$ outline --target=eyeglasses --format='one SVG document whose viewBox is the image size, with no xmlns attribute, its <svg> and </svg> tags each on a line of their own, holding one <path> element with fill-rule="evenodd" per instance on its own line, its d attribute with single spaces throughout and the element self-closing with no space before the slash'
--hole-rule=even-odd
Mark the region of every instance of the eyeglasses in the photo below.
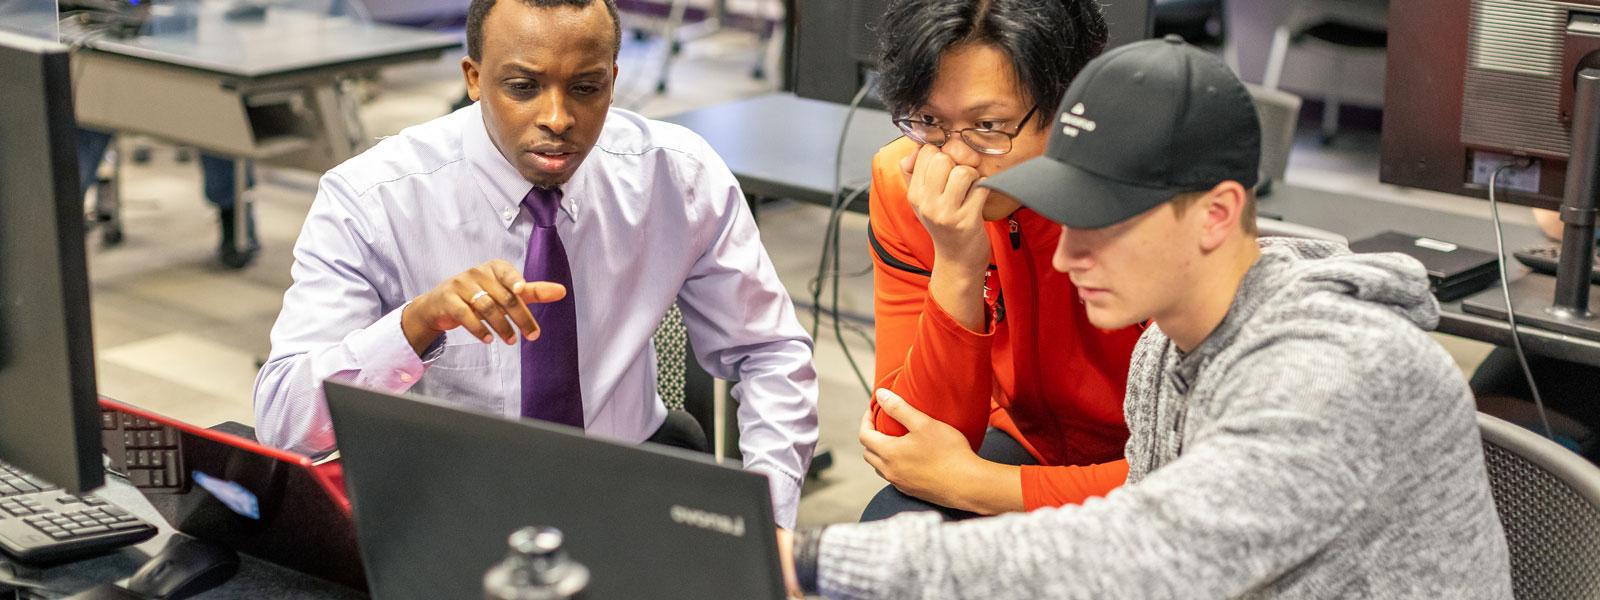
<svg viewBox="0 0 1600 600">
<path fill-rule="evenodd" d="M 893 122 L 907 137 L 920 144 L 928 144 L 942 148 L 952 136 L 958 135 L 970 147 L 981 154 L 992 155 L 1003 155 L 1009 153 L 1012 149 L 1014 139 L 1022 130 L 1038 110 L 1038 105 L 1034 105 L 1011 132 L 974 127 L 957 130 L 951 130 L 935 124 L 909 118 L 896 118 Z"/>
</svg>

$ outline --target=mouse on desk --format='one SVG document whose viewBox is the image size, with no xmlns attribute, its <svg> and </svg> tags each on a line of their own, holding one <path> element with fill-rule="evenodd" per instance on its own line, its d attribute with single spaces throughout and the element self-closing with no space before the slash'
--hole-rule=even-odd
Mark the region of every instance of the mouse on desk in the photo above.
<svg viewBox="0 0 1600 600">
<path fill-rule="evenodd" d="M 218 586 L 230 579 L 238 572 L 240 562 L 239 555 L 233 550 L 215 543 L 182 536 L 174 536 L 162 551 L 147 561 L 124 585 L 127 590 L 151 600 L 181 600 Z"/>
<path fill-rule="evenodd" d="M 67 600 L 184 600 L 216 587 L 233 577 L 239 569 L 240 559 L 236 552 L 221 545 L 175 534 L 160 553 L 152 557 L 123 585 L 107 583 L 72 596 Z"/>
</svg>

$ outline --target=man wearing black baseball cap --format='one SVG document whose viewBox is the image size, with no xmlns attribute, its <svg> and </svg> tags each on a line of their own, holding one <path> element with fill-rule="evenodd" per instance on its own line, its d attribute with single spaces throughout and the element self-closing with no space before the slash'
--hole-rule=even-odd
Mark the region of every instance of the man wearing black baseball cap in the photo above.
<svg viewBox="0 0 1600 600">
<path fill-rule="evenodd" d="M 1437 323 L 1438 311 L 1421 264 L 1400 255 L 1352 255 L 1341 244 L 1277 238 L 1258 241 L 1252 226 L 1260 128 L 1245 88 L 1219 60 L 1171 38 L 1127 45 L 1091 62 L 1065 94 L 1046 153 L 984 183 L 1064 225 L 1053 266 L 1069 275 L 1096 326 L 1110 328 L 1151 321 L 1132 358 L 1126 402 L 1128 483 L 1102 499 L 1023 514 L 943 524 L 936 513 L 907 514 L 882 522 L 800 531 L 794 539 L 795 587 L 833 598 L 1511 598 L 1509 557 L 1488 486 L 1471 396 L 1453 360 L 1423 333 Z M 909 430 L 944 426 L 883 390 L 878 404 Z"/>
</svg>

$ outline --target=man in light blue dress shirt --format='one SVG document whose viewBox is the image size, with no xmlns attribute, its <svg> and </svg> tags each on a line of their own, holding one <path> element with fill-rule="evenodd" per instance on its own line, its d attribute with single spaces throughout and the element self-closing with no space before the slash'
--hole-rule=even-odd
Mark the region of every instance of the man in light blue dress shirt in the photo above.
<svg viewBox="0 0 1600 600">
<path fill-rule="evenodd" d="M 516 418 L 523 414 L 522 344 L 538 345 L 541 327 L 555 332 L 557 324 L 535 324 L 539 304 L 574 297 L 581 420 L 587 433 L 632 442 L 647 440 L 660 430 L 668 413 L 657 395 L 653 333 L 673 302 L 679 303 L 698 361 L 715 377 L 736 380 L 740 445 L 746 469 L 769 476 L 778 525 L 793 527 L 801 482 L 817 441 L 816 383 L 810 338 L 797 321 L 790 298 L 776 276 L 736 179 L 704 140 L 685 129 L 610 107 L 621 34 L 611 0 L 475 0 L 469 10 L 468 55 L 462 63 L 473 105 L 401 132 L 325 174 L 294 251 L 293 282 L 272 332 L 273 353 L 255 383 L 257 430 L 263 443 L 310 453 L 328 450 L 336 443 L 319 383 L 329 377 L 392 392 L 413 391 L 474 410 Z M 570 264 L 572 287 L 522 280 L 535 216 L 521 204 L 535 187 L 556 197 L 555 229 Z"/>
</svg>

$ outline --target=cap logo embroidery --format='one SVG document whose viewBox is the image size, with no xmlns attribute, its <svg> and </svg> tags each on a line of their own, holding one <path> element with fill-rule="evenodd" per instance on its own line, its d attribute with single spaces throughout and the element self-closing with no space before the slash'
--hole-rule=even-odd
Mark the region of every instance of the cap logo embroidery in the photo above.
<svg viewBox="0 0 1600 600">
<path fill-rule="evenodd" d="M 1083 103 L 1076 103 L 1067 113 L 1063 113 L 1060 117 L 1060 122 L 1064 124 L 1062 131 L 1065 135 L 1076 137 L 1083 132 L 1094 132 L 1098 126 L 1096 122 L 1082 116 L 1086 110 Z"/>
</svg>

